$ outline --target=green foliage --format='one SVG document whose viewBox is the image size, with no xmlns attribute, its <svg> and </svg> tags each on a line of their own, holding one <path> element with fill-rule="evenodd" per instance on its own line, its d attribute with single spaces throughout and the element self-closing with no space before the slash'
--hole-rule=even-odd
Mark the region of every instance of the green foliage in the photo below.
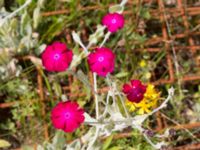
<svg viewBox="0 0 200 150">
<path fill-rule="evenodd" d="M 102 150 L 107 150 L 111 143 L 113 139 L 113 135 L 112 135 L 110 136 L 106 139 L 106 140 L 103 145 Z"/>
<path fill-rule="evenodd" d="M 149 9 L 145 8 L 141 8 L 140 12 L 140 16 L 145 19 L 147 19 L 147 20 L 151 18 L 151 13 L 150 15 Z"/>
<path fill-rule="evenodd" d="M 1 139 L 0 140 L 0 148 L 4 148 L 12 146 L 11 145 L 8 141 Z"/>
</svg>

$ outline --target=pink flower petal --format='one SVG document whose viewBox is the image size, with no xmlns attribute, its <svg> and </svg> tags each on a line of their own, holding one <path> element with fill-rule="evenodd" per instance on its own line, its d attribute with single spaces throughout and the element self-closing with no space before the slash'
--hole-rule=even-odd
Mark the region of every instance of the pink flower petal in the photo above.
<svg viewBox="0 0 200 150">
<path fill-rule="evenodd" d="M 113 52 L 110 49 L 103 47 L 99 48 L 96 48 L 94 52 L 90 53 L 88 57 L 88 63 L 90 67 L 90 69 L 92 72 L 96 72 L 99 76 L 103 76 L 104 77 L 109 73 L 113 72 L 114 68 L 115 60 L 115 56 Z"/>
<path fill-rule="evenodd" d="M 107 27 L 110 32 L 115 32 L 122 28 L 123 28 L 124 24 L 124 18 L 121 14 L 117 13 L 108 13 L 108 14 L 104 16 L 102 20 L 102 24 Z"/>
<path fill-rule="evenodd" d="M 113 33 L 117 31 L 118 30 L 118 26 L 114 25 L 109 25 L 108 28 L 109 31 Z"/>
<path fill-rule="evenodd" d="M 66 132 L 73 132 L 79 127 L 79 123 L 78 125 L 77 121 L 72 121 L 74 120 L 65 122 L 65 127 L 62 129 Z"/>
<path fill-rule="evenodd" d="M 62 52 L 67 50 L 67 48 L 65 44 L 57 41 L 52 44 L 52 45 L 54 48 L 54 50 L 58 51 L 62 53 Z"/>
<path fill-rule="evenodd" d="M 123 87 L 123 92 L 126 93 L 130 92 L 132 89 L 130 85 L 126 84 L 124 84 Z"/>
<path fill-rule="evenodd" d="M 60 102 L 52 109 L 51 116 L 52 123 L 54 127 L 62 130 L 66 132 L 72 132 L 76 130 L 80 125 L 80 124 L 84 122 L 84 110 L 78 107 L 80 106 L 75 102 L 69 101 L 65 101 L 67 102 Z"/>
<path fill-rule="evenodd" d="M 62 117 L 56 117 L 58 118 L 55 117 L 53 118 L 52 119 L 52 123 L 55 128 L 59 129 L 63 129 L 64 127 L 65 119 L 64 121 Z"/>
<path fill-rule="evenodd" d="M 124 84 L 123 89 L 123 91 L 126 95 L 129 101 L 133 102 L 138 103 L 142 100 L 146 91 L 146 86 L 145 86 L 140 82 L 142 81 L 136 80 L 131 80 L 131 86 L 128 84 Z"/>
<path fill-rule="evenodd" d="M 51 58 L 46 58 L 48 59 L 43 60 L 45 59 L 42 59 L 42 62 L 46 70 L 50 71 L 54 71 L 54 65 L 51 65 L 55 63 L 54 62 Z"/>
<path fill-rule="evenodd" d="M 141 85 L 141 82 L 138 80 L 131 80 L 131 83 L 132 87 L 137 87 Z"/>
<path fill-rule="evenodd" d="M 60 42 L 55 42 L 51 45 L 47 46 L 45 50 L 42 55 L 42 60 L 43 66 L 44 66 L 46 70 L 50 71 L 54 71 L 59 72 L 64 71 L 68 68 L 70 63 L 71 63 L 73 55 L 72 51 L 68 49 L 67 48 L 65 44 Z"/>
<path fill-rule="evenodd" d="M 124 24 L 124 17 L 121 15 L 117 13 L 116 14 L 115 12 L 114 17 L 117 21 L 117 24 L 119 28 L 123 28 Z"/>
</svg>

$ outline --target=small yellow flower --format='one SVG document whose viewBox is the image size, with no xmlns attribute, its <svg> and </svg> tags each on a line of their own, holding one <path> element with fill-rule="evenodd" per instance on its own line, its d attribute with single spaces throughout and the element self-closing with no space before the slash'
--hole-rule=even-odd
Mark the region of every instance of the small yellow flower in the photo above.
<svg viewBox="0 0 200 150">
<path fill-rule="evenodd" d="M 125 103 L 127 107 L 128 107 L 130 112 L 134 112 L 136 109 L 135 103 L 132 102 L 128 100 L 126 100 Z"/>
<path fill-rule="evenodd" d="M 147 64 L 145 60 L 141 60 L 139 63 L 140 68 L 141 67 L 145 67 Z"/>
<path fill-rule="evenodd" d="M 148 83 L 146 91 L 144 95 L 144 97 L 141 102 L 138 103 L 132 102 L 128 100 L 126 100 L 126 105 L 128 108 L 130 112 L 134 112 L 135 111 L 139 114 L 141 115 L 142 114 L 151 112 L 152 109 L 156 107 L 157 103 L 158 100 L 160 96 L 160 92 L 157 92 L 154 86 L 155 85 L 149 84 Z"/>
</svg>

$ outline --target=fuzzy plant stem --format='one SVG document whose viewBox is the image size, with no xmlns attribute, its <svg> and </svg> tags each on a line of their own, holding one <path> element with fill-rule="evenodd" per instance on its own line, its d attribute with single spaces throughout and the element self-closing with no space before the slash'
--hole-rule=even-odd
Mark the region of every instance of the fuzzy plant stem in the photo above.
<svg viewBox="0 0 200 150">
<path fill-rule="evenodd" d="M 85 54 L 88 55 L 89 51 L 88 53 L 88 48 L 86 47 L 85 46 L 82 42 L 80 37 L 74 30 L 72 33 L 72 36 L 75 42 L 79 44 L 83 49 Z"/>
<path fill-rule="evenodd" d="M 160 146 L 155 145 L 144 132 L 143 128 L 142 128 L 139 126 L 135 124 L 134 123 L 135 128 L 139 130 L 143 135 L 146 140 L 150 145 L 156 149 L 160 149 Z"/>
<path fill-rule="evenodd" d="M 129 1 L 127 0 L 122 0 L 122 3 L 121 1 L 120 6 L 122 6 L 122 7 Z"/>
<path fill-rule="evenodd" d="M 86 46 L 87 51 L 92 45 L 92 43 L 88 43 L 87 48 Z"/>
<path fill-rule="evenodd" d="M 84 51 L 87 56 L 89 54 L 88 50 L 81 41 L 80 44 Z"/>
<path fill-rule="evenodd" d="M 119 93 L 117 95 L 119 96 L 120 100 L 121 103 L 125 112 L 127 118 L 128 117 L 129 119 L 129 114 L 124 103 L 124 101 L 120 93 L 117 89 L 115 89 L 117 88 L 112 86 L 112 82 L 110 78 L 110 75 L 107 75 L 106 79 L 107 78 L 108 85 L 109 85 L 111 90 L 113 94 L 114 97 L 116 92 L 117 93 Z"/>
<path fill-rule="evenodd" d="M 118 95 L 122 104 L 123 107 L 126 115 L 128 118 L 130 117 L 126 107 L 123 99 L 120 92 L 118 92 Z"/>
<path fill-rule="evenodd" d="M 100 127 L 96 126 L 96 129 L 95 134 L 91 142 L 90 141 L 87 149 L 88 150 L 93 150 L 93 146 L 97 139 L 99 135 L 100 129 Z"/>
<path fill-rule="evenodd" d="M 97 74 L 95 73 L 93 73 L 94 87 L 94 91 L 95 103 L 96 117 L 97 120 L 99 117 L 99 108 L 98 99 L 97 86 Z"/>
<path fill-rule="evenodd" d="M 11 13 L 1 20 L 0 25 L 1 26 L 9 19 L 13 17 L 19 12 L 28 6 L 32 1 L 33 0 L 27 0 L 22 6 L 13 12 Z"/>
<path fill-rule="evenodd" d="M 108 111 L 109 100 L 110 96 L 111 96 L 110 91 L 109 91 L 106 98 L 106 102 L 104 111 L 102 115 L 104 117 L 105 117 Z"/>
<path fill-rule="evenodd" d="M 111 32 L 107 32 L 101 44 L 100 45 L 101 48 L 106 42 L 109 38 L 111 34 Z"/>
<path fill-rule="evenodd" d="M 169 100 L 173 98 L 174 93 L 174 89 L 173 87 L 169 89 L 168 92 L 168 96 L 160 106 L 155 109 L 151 112 L 147 114 L 143 115 L 143 118 L 141 124 L 150 116 L 162 109 L 168 105 L 166 104 L 170 101 Z M 133 122 L 137 122 L 137 118 L 138 120 L 137 116 L 135 119 L 135 117 L 131 117 L 129 118 L 116 121 L 113 121 L 113 123 L 122 123 L 126 122 L 128 124 L 136 126 L 137 125 Z M 101 124 L 105 125 L 111 123 L 109 122 L 105 122 L 107 121 L 101 122 L 96 121 L 92 122 L 84 122 L 87 124 L 94 125 L 98 124 L 99 125 L 103 125 Z"/>
<path fill-rule="evenodd" d="M 84 44 L 83 45 L 82 41 L 79 42 L 80 45 L 83 49 L 85 54 L 88 55 L 89 54 L 88 49 L 89 48 L 86 48 Z"/>
<path fill-rule="evenodd" d="M 118 107 L 118 106 L 116 102 L 116 99 L 115 94 L 113 89 L 112 82 L 111 83 L 109 76 L 108 78 L 109 75 L 109 73 L 106 77 L 108 85 L 110 89 L 111 95 L 113 99 L 113 103 L 115 107 L 116 111 Z"/>
<path fill-rule="evenodd" d="M 172 98 L 174 94 L 174 89 L 173 87 L 168 90 L 168 96 L 160 106 L 152 111 L 151 113 L 139 116 L 136 116 L 132 118 L 125 119 L 114 121 L 112 121 L 112 123 L 117 124 L 127 123 L 125 124 L 128 126 L 132 126 L 132 128 L 137 129 L 144 137 L 149 144 L 156 149 L 160 149 L 166 143 L 162 142 L 158 143 L 153 143 L 149 137 L 144 133 L 145 129 L 143 129 L 142 125 L 143 123 L 147 118 L 166 106 L 170 99 L 172 99 Z M 91 149 L 94 143 L 95 143 L 96 139 L 100 133 L 101 130 L 99 129 L 104 129 L 100 127 L 111 123 L 110 119 L 109 121 L 99 122 L 96 119 L 95 121 L 89 122 L 84 122 L 86 123 L 96 127 L 95 135 L 94 136 L 94 141 L 93 139 L 90 143 L 89 141 L 89 146 Z M 90 150 L 89 148 L 88 150 Z"/>
</svg>

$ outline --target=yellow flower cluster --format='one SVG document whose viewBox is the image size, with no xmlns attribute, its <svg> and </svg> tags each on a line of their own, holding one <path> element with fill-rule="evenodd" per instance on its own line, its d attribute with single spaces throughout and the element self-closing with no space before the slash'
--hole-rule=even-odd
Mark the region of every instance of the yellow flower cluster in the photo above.
<svg viewBox="0 0 200 150">
<path fill-rule="evenodd" d="M 160 96 L 160 92 L 156 91 L 155 87 L 153 86 L 155 85 L 149 84 L 148 83 L 146 91 L 144 95 L 144 97 L 141 102 L 138 103 L 132 102 L 128 100 L 126 100 L 126 105 L 128 108 L 130 112 L 138 111 L 136 112 L 141 115 L 142 114 L 151 112 L 152 109 L 156 107 L 157 103 L 158 100 Z"/>
</svg>

